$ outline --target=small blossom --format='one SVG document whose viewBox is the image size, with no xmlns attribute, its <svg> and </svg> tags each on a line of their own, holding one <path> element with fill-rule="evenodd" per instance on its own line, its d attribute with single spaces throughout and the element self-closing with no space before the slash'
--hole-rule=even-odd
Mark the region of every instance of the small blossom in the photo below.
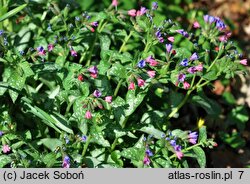
<svg viewBox="0 0 250 184">
<path fill-rule="evenodd" d="M 193 144 L 196 144 L 198 136 L 197 132 L 192 132 L 190 131 L 188 135 L 189 142 Z"/>
<path fill-rule="evenodd" d="M 67 156 L 65 156 L 63 160 L 62 167 L 65 168 L 69 168 L 70 166 L 70 158 Z"/>
<path fill-rule="evenodd" d="M 195 66 L 195 70 L 198 71 L 202 71 L 203 69 L 203 64 L 200 63 L 199 65 Z"/>
<path fill-rule="evenodd" d="M 0 137 L 5 133 L 2 131 L 0 131 Z"/>
<path fill-rule="evenodd" d="M 146 154 L 143 160 L 144 165 L 149 165 L 151 161 L 150 160 L 147 154 Z"/>
<path fill-rule="evenodd" d="M 8 45 L 8 41 L 6 37 L 4 37 L 4 46 L 7 46 Z"/>
<path fill-rule="evenodd" d="M 188 66 L 188 58 L 187 60 L 186 58 L 182 60 L 180 64 L 180 65 L 184 66 Z"/>
<path fill-rule="evenodd" d="M 93 93 L 94 96 L 98 98 L 99 97 L 103 94 L 98 90 L 95 90 Z"/>
<path fill-rule="evenodd" d="M 150 157 L 154 155 L 153 154 L 150 149 L 148 149 L 144 152 Z"/>
<path fill-rule="evenodd" d="M 144 68 L 146 64 L 145 60 L 142 60 L 138 62 L 137 65 L 139 68 Z"/>
<path fill-rule="evenodd" d="M 146 62 L 148 62 L 150 66 L 155 66 L 159 63 L 151 56 L 149 56 L 146 58 Z"/>
<path fill-rule="evenodd" d="M 135 88 L 135 83 L 133 82 L 132 81 L 129 85 L 128 90 L 134 90 Z"/>
<path fill-rule="evenodd" d="M 137 82 L 139 87 L 140 87 L 144 86 L 145 82 L 143 79 L 139 78 L 138 77 Z"/>
<path fill-rule="evenodd" d="M 87 137 L 88 136 L 84 135 L 81 137 L 81 141 L 86 142 L 87 141 Z"/>
<path fill-rule="evenodd" d="M 240 64 L 245 65 L 247 65 L 247 59 L 242 59 L 241 61 L 240 59 Z"/>
<path fill-rule="evenodd" d="M 106 96 L 105 99 L 106 102 L 111 103 L 112 101 L 112 96 Z"/>
<path fill-rule="evenodd" d="M 79 76 L 78 74 L 78 79 L 79 81 L 83 81 L 83 79 L 84 79 L 82 74 L 80 74 Z"/>
<path fill-rule="evenodd" d="M 218 18 L 217 17 L 216 25 L 217 29 L 221 31 L 227 28 L 226 27 L 226 26 L 223 21 Z"/>
<path fill-rule="evenodd" d="M 166 44 L 166 49 L 168 53 L 170 53 L 172 49 L 172 44 Z"/>
<path fill-rule="evenodd" d="M 117 7 L 118 5 L 118 0 L 112 0 L 112 4 L 110 5 Z"/>
<path fill-rule="evenodd" d="M 184 81 L 186 77 L 186 75 L 184 74 L 179 74 L 178 77 L 178 81 L 180 82 L 184 82 Z"/>
<path fill-rule="evenodd" d="M 150 78 L 154 78 L 156 73 L 156 71 L 152 70 L 148 71 L 147 70 L 147 74 L 148 74 Z"/>
<path fill-rule="evenodd" d="M 2 36 L 4 32 L 3 30 L 0 30 L 0 36 Z"/>
<path fill-rule="evenodd" d="M 176 32 L 182 35 L 187 38 L 189 37 L 189 34 L 185 31 L 182 29 L 178 30 L 176 30 Z"/>
<path fill-rule="evenodd" d="M 190 61 L 197 60 L 199 58 L 197 53 L 195 53 L 197 52 L 193 53 L 191 57 L 190 56 Z"/>
<path fill-rule="evenodd" d="M 96 77 L 97 79 L 98 74 L 91 73 L 90 76 L 95 79 Z"/>
<path fill-rule="evenodd" d="M 77 57 L 77 52 L 76 51 L 72 49 L 71 51 L 70 49 L 71 55 L 71 56 L 76 57 Z"/>
<path fill-rule="evenodd" d="M 210 15 L 204 15 L 203 17 L 205 22 L 208 22 L 209 16 Z"/>
<path fill-rule="evenodd" d="M 174 40 L 175 40 L 173 36 L 167 38 L 170 42 L 174 42 Z"/>
<path fill-rule="evenodd" d="M 99 26 L 98 25 L 98 22 L 94 21 L 96 22 L 92 22 L 91 25 L 95 27 Z"/>
<path fill-rule="evenodd" d="M 91 119 L 92 117 L 92 115 L 90 111 L 88 111 L 90 110 L 86 111 L 85 116 L 86 119 Z"/>
<path fill-rule="evenodd" d="M 153 2 L 152 5 L 152 10 L 157 10 L 158 8 L 158 3 L 157 2 Z"/>
<path fill-rule="evenodd" d="M 195 21 L 193 24 L 193 27 L 196 28 L 200 28 L 200 26 L 199 22 Z"/>
<path fill-rule="evenodd" d="M 216 21 L 215 17 L 211 16 L 209 16 L 208 21 L 210 24 L 214 23 Z"/>
<path fill-rule="evenodd" d="M 10 152 L 11 148 L 10 149 L 9 145 L 3 145 L 2 149 L 3 153 L 6 153 Z"/>
<path fill-rule="evenodd" d="M 77 15 L 75 18 L 76 21 L 80 21 L 80 19 Z"/>
<path fill-rule="evenodd" d="M 174 145 L 174 148 L 176 155 L 179 160 L 181 160 L 181 159 L 184 155 L 181 151 L 181 146 L 180 145 L 176 145 L 175 147 Z"/>
<path fill-rule="evenodd" d="M 141 7 L 139 11 L 138 9 L 136 16 L 141 16 L 145 14 L 147 10 L 145 7 Z"/>
<path fill-rule="evenodd" d="M 136 10 L 134 9 L 132 9 L 128 11 L 128 15 L 129 15 L 133 17 L 137 16 L 136 15 Z"/>
<path fill-rule="evenodd" d="M 190 88 L 190 84 L 189 83 L 185 81 L 183 84 L 184 89 L 189 89 Z"/>
<path fill-rule="evenodd" d="M 54 49 L 54 45 L 53 44 L 49 44 L 48 47 L 48 51 L 50 52 Z"/>
<path fill-rule="evenodd" d="M 196 67 L 192 66 L 194 67 L 187 68 L 189 69 L 187 71 L 192 74 L 195 74 L 193 73 L 197 72 Z"/>
<path fill-rule="evenodd" d="M 94 74 L 98 74 L 98 70 L 96 66 L 93 66 L 88 69 L 89 72 Z"/>
<path fill-rule="evenodd" d="M 176 147 L 176 140 L 170 140 L 170 145 L 174 147 L 175 145 Z"/>
<path fill-rule="evenodd" d="M 19 54 L 23 56 L 25 52 L 22 50 L 18 52 L 21 53 Z"/>
<path fill-rule="evenodd" d="M 38 54 L 39 55 L 43 56 L 46 55 L 46 52 L 42 46 L 40 46 L 37 48 Z"/>
</svg>

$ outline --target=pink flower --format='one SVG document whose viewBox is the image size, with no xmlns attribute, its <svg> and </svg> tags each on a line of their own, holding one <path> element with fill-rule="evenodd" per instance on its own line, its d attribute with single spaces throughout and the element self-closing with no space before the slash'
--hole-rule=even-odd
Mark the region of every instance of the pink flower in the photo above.
<svg viewBox="0 0 250 184">
<path fill-rule="evenodd" d="M 195 21 L 193 24 L 193 27 L 196 28 L 200 28 L 200 26 L 199 22 Z"/>
<path fill-rule="evenodd" d="M 140 87 L 144 86 L 145 82 L 143 79 L 139 78 L 138 77 L 137 82 L 139 87 Z"/>
<path fill-rule="evenodd" d="M 97 78 L 97 76 L 98 74 L 91 73 L 90 76 L 93 78 Z"/>
<path fill-rule="evenodd" d="M 133 17 L 137 16 L 136 15 L 136 10 L 134 9 L 132 9 L 128 11 L 128 15 L 129 15 Z"/>
<path fill-rule="evenodd" d="M 247 59 L 242 59 L 241 61 L 240 59 L 240 64 L 245 65 L 247 65 Z"/>
<path fill-rule="evenodd" d="M 189 83 L 185 81 L 183 84 L 184 88 L 185 89 L 189 89 L 190 88 L 190 84 Z"/>
<path fill-rule="evenodd" d="M 7 153 L 10 152 L 11 148 L 7 145 L 3 145 L 2 149 L 3 153 Z"/>
<path fill-rule="evenodd" d="M 112 2 L 112 6 L 115 6 L 115 8 L 118 4 L 118 0 L 113 0 Z"/>
<path fill-rule="evenodd" d="M 148 71 L 147 70 L 147 74 L 148 74 L 150 78 L 154 78 L 154 77 L 156 73 L 156 71 L 152 70 Z"/>
<path fill-rule="evenodd" d="M 203 69 L 203 64 L 200 63 L 199 65 L 195 66 L 196 71 L 202 71 Z"/>
<path fill-rule="evenodd" d="M 174 40 L 175 40 L 173 36 L 167 38 L 170 42 L 174 42 Z"/>
<path fill-rule="evenodd" d="M 135 88 L 135 83 L 133 82 L 132 81 L 129 85 L 128 90 L 134 90 Z"/>
<path fill-rule="evenodd" d="M 71 56 L 76 57 L 77 57 L 77 52 L 76 51 L 72 49 L 70 52 L 71 52 Z"/>
<path fill-rule="evenodd" d="M 149 165 L 151 161 L 150 160 L 148 156 L 149 155 L 145 155 L 144 159 L 143 160 L 144 165 Z"/>
<path fill-rule="evenodd" d="M 112 96 L 106 96 L 105 99 L 106 102 L 111 103 L 112 101 Z"/>
<path fill-rule="evenodd" d="M 88 111 L 90 110 L 86 111 L 85 116 L 86 119 L 91 119 L 92 117 L 92 115 L 90 111 Z"/>
<path fill-rule="evenodd" d="M 48 51 L 50 52 L 54 49 L 54 45 L 53 44 L 49 44 L 48 47 Z"/>
<path fill-rule="evenodd" d="M 147 10 L 145 7 L 141 7 L 141 9 L 137 11 L 136 17 L 137 16 L 141 16 L 145 14 Z"/>
<path fill-rule="evenodd" d="M 179 160 L 181 160 L 181 158 L 185 155 L 180 151 L 176 151 L 176 155 Z"/>
<path fill-rule="evenodd" d="M 82 74 L 80 74 L 79 76 L 78 74 L 78 79 L 79 81 L 83 81 L 83 79 L 84 79 Z"/>
<path fill-rule="evenodd" d="M 38 55 L 42 56 L 46 55 L 46 52 L 42 46 L 41 46 L 37 48 L 38 54 Z"/>
<path fill-rule="evenodd" d="M 148 56 L 146 59 L 146 63 L 147 61 L 150 65 L 151 66 L 155 66 L 159 63 L 151 56 Z"/>
</svg>

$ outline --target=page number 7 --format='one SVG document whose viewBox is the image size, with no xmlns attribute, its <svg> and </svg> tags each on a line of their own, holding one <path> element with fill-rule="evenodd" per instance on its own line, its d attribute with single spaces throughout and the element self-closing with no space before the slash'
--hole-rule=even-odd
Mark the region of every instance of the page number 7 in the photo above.
<svg viewBox="0 0 250 184">
<path fill-rule="evenodd" d="M 241 179 L 244 172 L 245 171 L 238 171 L 240 174 L 239 179 Z"/>
</svg>

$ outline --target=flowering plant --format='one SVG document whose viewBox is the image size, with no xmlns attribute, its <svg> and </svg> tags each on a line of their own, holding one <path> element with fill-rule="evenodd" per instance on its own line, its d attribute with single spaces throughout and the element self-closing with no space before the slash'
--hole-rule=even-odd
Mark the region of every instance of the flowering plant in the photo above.
<svg viewBox="0 0 250 184">
<path fill-rule="evenodd" d="M 154 2 L 150 8 L 142 6 L 138 9 L 124 10 L 119 9 L 119 1 L 113 0 L 110 7 L 100 12 L 85 12 L 78 14 L 67 4 L 61 11 L 57 3 L 52 2 L 48 3 L 48 9 L 38 18 L 28 14 L 22 19 L 17 28 L 10 28 L 1 23 L 0 40 L 1 48 L 0 52 L 1 80 L 0 86 L 1 116 L 0 134 L 2 143 L 0 161 L 0 168 L 8 164 L 12 167 L 160 167 L 189 167 L 189 159 L 197 160 L 199 167 L 206 167 L 206 157 L 203 147 L 212 148 L 217 145 L 213 140 L 207 137 L 206 128 L 201 118 L 194 130 L 182 130 L 173 128 L 174 121 L 179 118 L 180 110 L 185 104 L 190 103 L 204 108 L 207 113 L 216 113 L 216 103 L 205 95 L 204 88 L 211 86 L 211 82 L 217 79 L 234 77 L 235 73 L 244 71 L 243 65 L 247 65 L 247 60 L 241 58 L 232 42 L 228 41 L 230 35 L 225 24 L 220 18 L 207 15 L 200 17 L 193 24 L 190 32 L 186 31 L 175 21 L 157 16 L 158 3 Z M 30 4 L 21 11 L 28 12 L 35 4 Z"/>
</svg>

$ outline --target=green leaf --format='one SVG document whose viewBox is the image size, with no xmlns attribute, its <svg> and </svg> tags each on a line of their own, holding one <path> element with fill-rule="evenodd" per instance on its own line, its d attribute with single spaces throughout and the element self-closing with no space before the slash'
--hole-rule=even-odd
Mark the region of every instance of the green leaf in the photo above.
<svg viewBox="0 0 250 184">
<path fill-rule="evenodd" d="M 227 121 L 231 124 L 236 124 L 239 130 L 242 131 L 244 130 L 249 119 L 249 114 L 246 108 L 244 107 L 246 106 L 239 106 L 233 109 L 232 110 L 227 117 Z"/>
<path fill-rule="evenodd" d="M 203 94 L 198 94 L 200 95 L 196 95 L 192 97 L 191 101 L 195 104 L 203 108 L 208 114 L 218 116 L 221 112 L 221 108 L 219 104 L 215 101 L 211 99 L 210 99 Z"/>
<path fill-rule="evenodd" d="M 4 155 L 0 155 L 0 168 L 2 168 L 8 164 L 11 163 L 12 160 L 10 156 Z"/>
<path fill-rule="evenodd" d="M 197 160 L 201 168 L 205 168 L 206 164 L 206 157 L 205 153 L 202 148 L 198 147 L 194 147 L 193 150 L 196 155 Z"/>
<path fill-rule="evenodd" d="M 1 96 L 7 91 L 8 87 L 8 83 L 6 82 L 0 82 L 0 96 Z"/>
<path fill-rule="evenodd" d="M 26 61 L 19 64 L 19 65 L 22 69 L 26 78 L 31 76 L 35 74 L 34 73 L 30 66 L 30 64 Z"/>
<path fill-rule="evenodd" d="M 26 78 L 19 75 L 17 71 L 13 71 L 12 74 L 8 80 L 8 83 L 10 87 L 8 91 L 9 91 L 10 96 L 13 102 L 13 104 L 16 100 L 20 92 L 23 88 L 25 84 L 25 80 Z"/>
<path fill-rule="evenodd" d="M 231 136 L 230 134 L 223 132 L 219 132 L 220 137 L 223 141 L 224 142 L 231 146 L 232 148 L 236 149 L 243 148 L 246 144 L 246 143 L 245 139 L 241 137 L 241 135 L 237 132 L 233 132 Z"/>
<path fill-rule="evenodd" d="M 63 144 L 61 140 L 54 138 L 46 138 L 42 139 L 36 144 L 40 145 L 42 144 L 46 147 L 52 151 L 54 151 L 58 148 L 56 147 L 61 147 Z"/>
<path fill-rule="evenodd" d="M 203 78 L 209 81 L 212 81 L 217 79 L 217 72 L 214 70 L 212 70 L 210 71 L 204 75 L 203 74 Z"/>
<path fill-rule="evenodd" d="M 45 163 L 47 168 L 49 168 L 53 167 L 56 162 L 56 153 L 52 152 L 47 154 L 43 157 L 43 162 Z"/>
<path fill-rule="evenodd" d="M 104 138 L 103 133 L 103 128 L 96 126 L 92 126 L 90 132 L 90 133 L 92 137 L 91 141 L 100 145 L 104 147 L 110 147 L 110 143 Z"/>
<path fill-rule="evenodd" d="M 151 125 L 150 126 L 141 128 L 140 131 L 144 132 L 150 135 L 154 135 L 152 136 L 157 139 L 161 139 L 162 137 L 163 134 L 164 136 L 164 132 L 161 131 L 155 128 Z"/>
<path fill-rule="evenodd" d="M 146 94 L 146 93 L 141 92 L 136 95 L 136 94 L 135 90 L 129 90 L 126 95 L 126 104 L 130 105 L 125 109 L 125 113 L 127 117 L 128 116 L 132 114 L 142 102 Z"/>
<path fill-rule="evenodd" d="M 120 78 L 124 78 L 125 80 L 126 76 L 126 68 L 122 65 L 119 63 L 115 63 L 110 69 L 108 72 L 108 75 L 111 75 L 116 76 Z"/>
<path fill-rule="evenodd" d="M 100 41 L 101 51 L 104 51 L 109 50 L 111 42 L 110 38 L 106 35 L 100 35 L 99 37 Z"/>
<path fill-rule="evenodd" d="M 206 126 L 201 126 L 203 127 L 199 128 L 199 135 L 198 142 L 200 142 L 205 143 L 207 140 L 207 135 Z"/>
<path fill-rule="evenodd" d="M 2 16 L 0 18 L 0 22 L 11 17 L 19 12 L 27 6 L 27 4 L 22 4 L 24 5 L 19 6 L 12 10 L 8 12 Z"/>
</svg>

